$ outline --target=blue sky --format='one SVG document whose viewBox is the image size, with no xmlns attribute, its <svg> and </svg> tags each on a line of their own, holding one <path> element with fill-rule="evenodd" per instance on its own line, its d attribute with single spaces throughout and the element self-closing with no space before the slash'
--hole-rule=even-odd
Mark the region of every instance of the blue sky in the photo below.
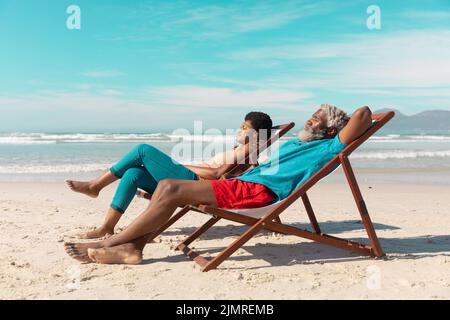
<svg viewBox="0 0 450 320">
<path fill-rule="evenodd" d="M 361 105 L 369 105 L 374 110 L 386 107 L 396 108 L 407 114 L 436 109 L 450 110 L 450 0 L 418 1 L 264 1 L 180 1 L 42 0 L 1 0 L 0 6 L 0 131 L 93 132 L 148 132 L 179 128 L 192 128 L 193 120 L 203 120 L 205 127 L 225 129 L 239 125 L 246 112 L 257 109 L 268 112 L 277 123 L 291 121 L 302 122 L 322 103 L 332 103 L 350 112 Z M 67 7 L 74 4 L 81 8 L 81 30 L 70 30 L 66 27 Z M 366 25 L 368 6 L 374 4 L 381 8 L 381 30 L 369 30 Z"/>
</svg>

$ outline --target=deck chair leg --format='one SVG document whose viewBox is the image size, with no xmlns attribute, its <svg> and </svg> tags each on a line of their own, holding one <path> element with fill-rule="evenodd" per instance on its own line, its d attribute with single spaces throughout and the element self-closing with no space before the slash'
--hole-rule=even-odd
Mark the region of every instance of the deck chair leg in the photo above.
<svg viewBox="0 0 450 320">
<path fill-rule="evenodd" d="M 210 219 L 193 233 L 176 247 L 175 250 L 180 250 L 180 248 L 187 246 L 194 241 L 200 236 L 204 233 L 221 219 L 220 217 L 215 216 Z"/>
<path fill-rule="evenodd" d="M 272 220 L 276 222 L 278 223 L 282 223 L 282 222 L 279 216 L 278 216 Z"/>
<path fill-rule="evenodd" d="M 313 210 L 311 204 L 307 195 L 306 192 L 302 195 L 302 200 L 304 205 L 311 224 L 315 233 L 320 234 L 321 232 L 321 230 L 318 223 Z"/>
<path fill-rule="evenodd" d="M 359 212 L 367 233 L 372 246 L 374 252 L 377 257 L 385 256 L 382 249 L 371 220 L 366 206 L 359 187 L 352 169 L 349 161 L 347 157 L 341 154 L 340 157 L 343 169 L 349 184 L 357 206 Z"/>
<path fill-rule="evenodd" d="M 230 245 L 214 258 L 204 267 L 202 271 L 205 272 L 214 269 L 230 256 L 244 244 L 248 241 L 264 227 L 263 223 L 261 221 L 256 223 L 252 226 L 237 239 Z"/>
<path fill-rule="evenodd" d="M 188 212 L 189 212 L 190 208 L 187 206 L 185 207 L 184 207 L 173 216 L 161 227 L 153 233 L 151 234 L 147 240 L 147 244 L 148 243 L 152 241 L 163 232 L 181 218 Z"/>
</svg>

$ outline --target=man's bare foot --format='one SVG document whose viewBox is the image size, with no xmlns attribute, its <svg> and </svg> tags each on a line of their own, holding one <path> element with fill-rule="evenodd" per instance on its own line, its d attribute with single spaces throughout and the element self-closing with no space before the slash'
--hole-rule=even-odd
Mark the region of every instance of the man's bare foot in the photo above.
<svg viewBox="0 0 450 320">
<path fill-rule="evenodd" d="M 85 233 L 78 235 L 78 238 L 81 239 L 93 239 L 105 237 L 106 239 L 114 234 L 114 230 L 109 229 L 102 226 L 86 233 Z"/>
<path fill-rule="evenodd" d="M 70 256 L 74 259 L 84 263 L 89 263 L 94 262 L 89 258 L 88 253 L 88 249 L 90 248 L 97 249 L 102 247 L 103 246 L 100 242 L 97 242 L 93 243 L 65 243 L 64 246 L 65 250 L 69 256 Z"/>
<path fill-rule="evenodd" d="M 91 182 L 83 182 L 70 180 L 66 180 L 66 183 L 71 190 L 77 192 L 82 193 L 90 197 L 94 198 L 98 197 L 99 192 L 100 191 L 93 187 Z"/>
<path fill-rule="evenodd" d="M 133 265 L 142 263 L 142 250 L 137 249 L 134 244 L 130 243 L 125 244 L 112 247 L 107 247 L 96 249 L 90 248 L 87 250 L 89 259 L 94 262 L 104 264 L 131 264 Z"/>
</svg>

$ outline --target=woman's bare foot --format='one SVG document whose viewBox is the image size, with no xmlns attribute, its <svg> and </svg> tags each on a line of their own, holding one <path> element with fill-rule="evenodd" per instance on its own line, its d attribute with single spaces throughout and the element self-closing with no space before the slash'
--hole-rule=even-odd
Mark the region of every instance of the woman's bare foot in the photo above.
<svg viewBox="0 0 450 320">
<path fill-rule="evenodd" d="M 86 233 L 85 233 L 78 235 L 78 238 L 81 239 L 90 239 L 103 238 L 103 237 L 107 238 L 113 235 L 114 234 L 114 230 L 112 228 L 112 230 L 102 226 Z"/>
<path fill-rule="evenodd" d="M 99 190 L 93 186 L 91 182 L 83 182 L 70 180 L 66 180 L 66 183 L 71 190 L 77 192 L 84 194 L 90 197 L 94 198 L 98 197 L 99 193 Z"/>
<path fill-rule="evenodd" d="M 70 256 L 74 259 L 84 263 L 89 263 L 93 262 L 88 255 L 88 250 L 89 248 L 96 249 L 103 247 L 103 244 L 100 242 L 95 242 L 93 243 L 65 243 L 64 246 L 65 250 L 69 256 Z"/>
<path fill-rule="evenodd" d="M 87 250 L 90 260 L 97 263 L 106 264 L 131 264 L 133 265 L 142 263 L 142 250 L 137 249 L 135 245 L 131 243 L 120 245 L 112 247 L 108 247 L 96 249 L 90 248 Z"/>
</svg>

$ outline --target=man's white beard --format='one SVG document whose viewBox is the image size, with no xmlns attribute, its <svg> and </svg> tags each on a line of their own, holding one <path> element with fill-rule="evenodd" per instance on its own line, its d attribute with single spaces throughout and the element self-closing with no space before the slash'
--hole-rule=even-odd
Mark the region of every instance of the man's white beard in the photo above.
<svg viewBox="0 0 450 320">
<path fill-rule="evenodd" d="M 326 134 L 326 128 L 322 129 L 314 129 L 309 126 L 305 125 L 305 128 L 298 133 L 298 139 L 304 142 L 309 142 L 315 140 L 319 140 L 324 138 Z"/>
</svg>

